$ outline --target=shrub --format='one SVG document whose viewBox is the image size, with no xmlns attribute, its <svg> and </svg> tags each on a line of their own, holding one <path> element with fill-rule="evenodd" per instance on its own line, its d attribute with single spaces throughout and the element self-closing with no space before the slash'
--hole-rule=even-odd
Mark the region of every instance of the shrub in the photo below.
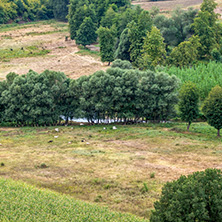
<svg viewBox="0 0 222 222">
<path fill-rule="evenodd" d="M 184 222 L 197 221 L 218 222 L 222 221 L 222 171 L 215 169 L 208 169 L 202 172 L 195 172 L 194 174 L 187 176 L 181 176 L 177 181 L 169 182 L 163 187 L 161 196 L 160 201 L 154 203 L 155 211 L 153 211 L 151 217 L 150 222 L 168 222 L 177 221 Z"/>
<path fill-rule="evenodd" d="M 222 88 L 219 86 L 215 86 L 211 91 L 209 95 L 204 102 L 203 108 L 202 110 L 207 119 L 208 123 L 212 126 L 218 130 L 218 136 L 220 136 L 220 130 L 222 127 Z"/>
<path fill-rule="evenodd" d="M 117 67 L 123 69 L 133 69 L 132 65 L 129 61 L 118 59 L 117 59 L 114 61 L 113 62 L 111 66 L 112 68 L 116 68 Z"/>
<path fill-rule="evenodd" d="M 179 96 L 180 102 L 179 100 L 179 105 L 180 115 L 182 120 L 188 122 L 187 131 L 189 131 L 189 128 L 193 120 L 197 118 L 199 113 L 198 100 L 199 102 L 199 95 L 198 90 L 195 84 L 191 82 L 186 82 L 181 88 Z"/>
</svg>

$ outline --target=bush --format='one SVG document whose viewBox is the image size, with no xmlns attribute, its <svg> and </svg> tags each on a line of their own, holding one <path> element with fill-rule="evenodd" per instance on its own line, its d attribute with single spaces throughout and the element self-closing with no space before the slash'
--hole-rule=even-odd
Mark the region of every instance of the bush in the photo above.
<svg viewBox="0 0 222 222">
<path fill-rule="evenodd" d="M 129 61 L 118 59 L 117 59 L 114 61 L 113 62 L 111 66 L 112 68 L 116 68 L 117 67 L 123 69 L 133 69 L 132 65 Z"/>
<path fill-rule="evenodd" d="M 186 82 L 181 88 L 179 96 L 180 99 L 179 104 L 180 116 L 182 120 L 188 122 L 187 131 L 189 131 L 189 128 L 193 120 L 197 118 L 199 114 L 199 106 L 198 108 L 199 95 L 198 90 L 195 84 L 191 82 Z"/>
<path fill-rule="evenodd" d="M 222 127 L 222 88 L 219 86 L 215 86 L 211 91 L 209 94 L 209 95 L 204 102 L 203 108 L 202 110 L 207 119 L 208 123 L 212 126 L 218 130 L 218 136 L 220 136 L 220 130 Z"/>
<path fill-rule="evenodd" d="M 150 222 L 170 222 L 174 221 L 183 222 L 197 221 L 218 222 L 222 221 L 222 174 L 221 170 L 213 169 L 208 169 L 202 172 L 195 172 L 194 174 L 187 176 L 182 176 L 177 180 L 172 182 L 168 182 L 162 189 L 162 195 L 159 201 L 154 203 L 155 211 L 153 211 L 151 217 Z"/>
</svg>

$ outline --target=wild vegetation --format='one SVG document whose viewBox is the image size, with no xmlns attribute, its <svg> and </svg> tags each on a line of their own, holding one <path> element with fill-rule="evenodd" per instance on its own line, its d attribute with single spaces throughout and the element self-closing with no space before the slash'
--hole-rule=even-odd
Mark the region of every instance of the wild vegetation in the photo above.
<svg viewBox="0 0 222 222">
<path fill-rule="evenodd" d="M 46 71 L 40 74 L 31 71 L 26 75 L 20 76 L 14 73 L 7 74 L 6 81 L 0 82 L 1 114 L 0 118 L 1 122 L 7 122 L 18 125 L 45 125 L 58 124 L 61 120 L 61 116 L 65 117 L 67 125 L 69 119 L 82 117 L 87 119 L 91 123 L 95 122 L 108 121 L 137 122 L 142 119 L 156 121 L 166 120 L 174 114 L 174 106 L 177 101 L 177 95 L 176 90 L 178 86 L 178 79 L 165 73 L 156 73 L 149 71 L 145 72 L 141 72 L 131 69 L 121 69 L 117 67 L 107 70 L 107 72 L 99 71 L 90 76 L 83 76 L 76 80 L 72 80 L 66 77 L 63 73 L 50 71 Z"/>
<path fill-rule="evenodd" d="M 5 68 L 14 62 L 15 66 L 30 68 L 28 61 L 38 60 L 38 71 L 23 71 L 23 75 L 17 75 L 13 69 L 0 84 L 0 124 L 15 128 L 0 128 L 0 175 L 22 180 L 40 187 L 49 188 L 74 197 L 107 206 L 115 210 L 132 213 L 156 221 L 172 221 L 178 216 L 181 221 L 195 220 L 220 221 L 218 213 L 222 203 L 215 197 L 219 192 L 214 186 L 221 186 L 221 171 L 209 169 L 204 172 L 199 172 L 187 177 L 180 174 L 186 175 L 208 168 L 221 168 L 220 143 L 221 145 L 220 131 L 222 124 L 221 77 L 221 39 L 222 27 L 215 10 L 217 4 L 212 0 L 203 0 L 199 11 L 195 9 L 176 9 L 165 17 L 156 7 L 149 11 L 133 6 L 129 0 L 72 0 L 68 1 L 34 0 L 3 0 L 0 5 L 0 23 L 21 23 L 44 19 L 55 18 L 69 23 L 50 21 L 23 25 L 7 24 L 0 27 L 0 60 Z M 111 212 L 104 208 L 86 204 L 46 191 L 39 191 L 26 185 L 0 179 L 0 191 L 9 198 L 0 208 L 7 209 L 12 206 L 20 211 L 8 211 L 3 220 L 51 220 L 67 221 L 75 213 L 76 220 L 105 221 L 145 221 L 130 215 Z M 31 191 L 28 195 L 31 205 L 27 205 L 27 196 L 16 199 L 9 205 L 10 197 Z M 58 208 L 51 203 L 45 204 L 45 193 L 53 202 L 55 197 L 62 199 Z M 63 66 L 79 73 L 74 79 L 67 77 Z M 82 118 L 89 123 L 66 126 L 74 118 Z M 42 194 L 36 209 L 32 204 L 37 192 Z M 33 210 L 45 209 L 40 215 L 32 215 Z M 75 209 L 63 209 L 71 204 L 75 204 Z M 196 119 L 205 120 L 209 123 L 196 123 Z M 112 67 L 108 69 L 102 62 L 107 62 Z M 18 193 L 11 193 L 16 185 Z M 187 123 L 173 122 L 179 119 Z M 201 206 L 195 207 L 197 202 L 201 202 Z M 199 185 L 204 189 L 199 192 Z M 214 183 L 210 182 L 213 176 Z M 211 195 L 210 199 L 204 197 Z"/>
</svg>

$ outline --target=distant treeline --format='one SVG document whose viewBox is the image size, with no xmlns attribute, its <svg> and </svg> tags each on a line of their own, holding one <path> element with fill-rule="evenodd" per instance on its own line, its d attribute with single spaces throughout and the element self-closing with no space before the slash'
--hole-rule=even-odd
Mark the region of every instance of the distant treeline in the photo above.
<svg viewBox="0 0 222 222">
<path fill-rule="evenodd" d="M 68 8 L 69 0 L 1 0 L 0 3 L 0 24 L 2 24 L 12 22 L 18 22 L 16 23 L 23 22 L 39 20 L 46 20 L 54 18 L 56 19 L 65 21 L 68 14 Z"/>
<path fill-rule="evenodd" d="M 109 120 L 121 121 L 125 123 L 130 122 L 137 122 L 143 120 L 149 120 L 157 122 L 169 119 L 174 115 L 174 107 L 178 100 L 177 90 L 179 81 L 175 76 L 170 76 L 165 73 L 156 73 L 152 71 L 143 72 L 138 70 L 132 69 L 131 64 L 127 62 L 115 61 L 112 68 L 105 71 L 99 71 L 90 76 L 83 76 L 76 80 L 72 80 L 68 78 L 61 72 L 48 71 L 38 74 L 33 71 L 29 71 L 26 75 L 18 75 L 14 73 L 9 73 L 4 81 L 0 82 L 0 119 L 2 123 L 7 122 L 18 126 L 33 125 L 37 126 L 46 125 L 54 125 L 60 123 L 61 117 L 65 117 L 68 123 L 68 118 L 86 118 L 89 122 Z"/>
</svg>

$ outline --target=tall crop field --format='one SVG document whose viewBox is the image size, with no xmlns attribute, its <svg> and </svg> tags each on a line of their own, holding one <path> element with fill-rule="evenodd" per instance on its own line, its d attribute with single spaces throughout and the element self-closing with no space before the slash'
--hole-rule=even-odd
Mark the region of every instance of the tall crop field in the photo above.
<svg viewBox="0 0 222 222">
<path fill-rule="evenodd" d="M 38 189 L 26 184 L 10 180 L 0 179 L 0 198 L 1 202 L 0 207 L 0 221 L 13 221 L 19 222 L 24 221 L 28 222 L 33 221 L 43 221 L 48 222 L 52 221 L 56 222 L 56 221 L 60 222 L 69 221 L 81 222 L 85 221 L 89 222 L 116 221 L 122 221 L 133 222 L 146 221 L 129 214 L 115 213 L 110 211 L 106 208 L 86 203 L 81 201 L 77 201 L 70 197 L 46 190 L 42 190 Z"/>
<path fill-rule="evenodd" d="M 201 100 L 205 99 L 208 94 L 213 87 L 217 85 L 218 85 L 222 86 L 222 63 L 211 62 L 207 64 L 199 64 L 194 66 L 190 68 L 184 68 L 170 67 L 166 68 L 163 70 L 171 75 L 175 75 L 180 79 L 182 84 L 188 81 L 190 81 L 194 82 L 197 86 L 200 92 L 200 96 Z"/>
</svg>

